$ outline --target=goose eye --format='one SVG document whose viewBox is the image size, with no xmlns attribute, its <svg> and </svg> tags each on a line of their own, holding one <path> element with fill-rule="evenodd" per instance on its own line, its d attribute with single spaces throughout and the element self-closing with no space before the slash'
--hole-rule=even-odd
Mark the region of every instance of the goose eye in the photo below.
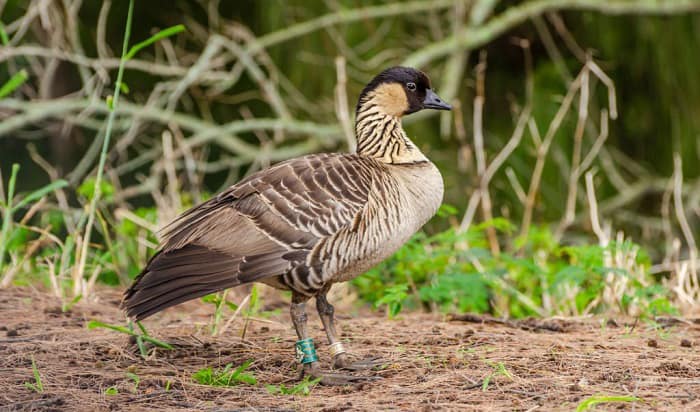
<svg viewBox="0 0 700 412">
<path fill-rule="evenodd" d="M 407 89 L 411 91 L 415 91 L 416 89 L 416 84 L 413 82 L 408 82 L 406 85 Z"/>
</svg>

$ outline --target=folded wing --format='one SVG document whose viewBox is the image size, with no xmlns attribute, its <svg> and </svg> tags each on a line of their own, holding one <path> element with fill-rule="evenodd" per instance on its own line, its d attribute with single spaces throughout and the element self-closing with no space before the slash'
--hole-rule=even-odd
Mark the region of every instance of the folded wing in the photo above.
<svg viewBox="0 0 700 412">
<path fill-rule="evenodd" d="M 208 201 L 186 212 L 164 229 L 162 247 L 126 292 L 122 304 L 129 316 L 138 320 L 182 302 L 245 283 L 282 275 L 297 266 L 306 264 L 306 257 L 320 240 L 331 236 L 352 223 L 367 203 L 373 174 L 365 159 L 349 154 L 321 154 L 307 156 L 284 162 L 250 176 Z"/>
</svg>

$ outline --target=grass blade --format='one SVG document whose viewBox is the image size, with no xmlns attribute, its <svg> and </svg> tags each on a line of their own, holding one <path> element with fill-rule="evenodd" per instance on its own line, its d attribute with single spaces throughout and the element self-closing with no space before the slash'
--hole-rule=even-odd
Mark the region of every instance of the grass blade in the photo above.
<svg viewBox="0 0 700 412">
<path fill-rule="evenodd" d="M 25 387 L 38 393 L 42 393 L 44 390 L 43 384 L 34 358 L 32 355 L 32 368 L 34 380 L 34 383 L 26 382 L 24 383 Z"/>
<path fill-rule="evenodd" d="M 11 174 L 8 185 L 8 190 L 6 203 L 4 209 L 4 216 L 1 229 L 0 230 L 0 273 L 3 273 L 2 269 L 3 269 L 4 256 L 8 238 L 7 240 L 12 220 L 12 214 L 13 210 L 12 203 L 17 175 L 20 168 L 19 164 L 13 164 Z"/>
<path fill-rule="evenodd" d="M 107 120 L 107 124 L 100 154 L 94 188 L 93 196 L 90 201 L 82 247 L 76 259 L 79 257 L 76 274 L 76 278 L 82 279 L 84 275 L 95 216 L 96 209 L 101 195 L 101 184 L 107 157 L 107 153 L 110 143 L 113 126 L 116 113 L 115 109 L 118 103 L 120 94 L 120 87 L 116 87 L 112 98 L 112 102 Z M 134 1 L 130 0 L 128 10 L 122 50 L 122 57 L 120 60 L 116 84 L 121 84 L 122 82 L 126 59 L 125 57 L 129 42 L 133 15 Z"/>
<path fill-rule="evenodd" d="M 53 182 L 41 188 L 36 190 L 17 203 L 12 209 L 13 213 L 14 212 L 28 204 L 34 201 L 39 199 L 47 194 L 51 192 L 68 186 L 68 182 L 62 179 Z"/>
<path fill-rule="evenodd" d="M 184 31 L 185 29 L 184 25 L 180 24 L 162 30 L 145 40 L 136 44 L 130 48 L 124 59 L 128 60 L 134 57 L 134 55 L 144 48 L 164 38 L 169 37 L 176 34 Z"/>
<path fill-rule="evenodd" d="M 598 395 L 594 395 L 587 398 L 580 402 L 576 409 L 576 412 L 582 412 L 587 411 L 596 405 L 603 403 L 636 402 L 641 399 L 633 396 Z"/>
<path fill-rule="evenodd" d="M 0 89 L 0 98 L 3 98 L 13 92 L 25 82 L 28 78 L 28 74 L 26 70 L 22 69 L 17 73 L 12 76 Z"/>
<path fill-rule="evenodd" d="M 154 338 L 148 335 L 141 335 L 134 332 L 125 327 L 121 326 L 108 324 L 98 321 L 92 321 L 88 322 L 88 329 L 103 328 L 112 330 L 132 336 L 139 337 L 148 342 L 156 346 L 167 349 L 175 349 L 172 345 Z"/>
<path fill-rule="evenodd" d="M 0 22 L 0 42 L 5 46 L 9 44 L 9 37 L 5 29 L 4 23 Z"/>
</svg>

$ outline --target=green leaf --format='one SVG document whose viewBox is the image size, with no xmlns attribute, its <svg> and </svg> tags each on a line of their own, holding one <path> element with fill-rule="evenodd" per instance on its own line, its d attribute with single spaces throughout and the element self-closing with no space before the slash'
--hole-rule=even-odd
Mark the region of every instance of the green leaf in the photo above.
<svg viewBox="0 0 700 412">
<path fill-rule="evenodd" d="M 0 89 L 0 99 L 5 97 L 13 92 L 25 82 L 28 78 L 28 74 L 26 70 L 22 69 L 17 73 L 12 76 Z"/>
<path fill-rule="evenodd" d="M 451 205 L 447 204 L 442 204 L 438 210 L 437 212 L 437 216 L 442 217 L 454 216 L 458 214 L 458 209 L 455 207 Z"/>
<path fill-rule="evenodd" d="M 91 177 L 86 179 L 77 189 L 77 193 L 89 200 L 91 200 L 94 195 L 95 191 L 95 183 L 96 179 Z M 100 192 L 103 198 L 108 199 L 114 194 L 115 190 L 113 185 L 107 181 L 101 180 L 100 185 Z"/>
<path fill-rule="evenodd" d="M 184 31 L 185 29 L 184 25 L 180 24 L 179 25 L 173 26 L 160 31 L 147 39 L 132 46 L 124 57 L 124 60 L 128 60 L 134 57 L 134 55 L 144 48 L 162 39 L 176 34 Z"/>
<path fill-rule="evenodd" d="M 576 412 L 582 412 L 587 411 L 596 405 L 603 403 L 618 403 L 623 402 L 623 403 L 640 401 L 642 399 L 632 396 L 626 396 L 604 395 L 594 395 L 587 398 L 580 402 L 576 409 Z"/>
<path fill-rule="evenodd" d="M 119 394 L 118 393 L 118 389 L 115 387 L 114 386 L 107 388 L 105 391 L 105 395 L 111 396 Z"/>
</svg>

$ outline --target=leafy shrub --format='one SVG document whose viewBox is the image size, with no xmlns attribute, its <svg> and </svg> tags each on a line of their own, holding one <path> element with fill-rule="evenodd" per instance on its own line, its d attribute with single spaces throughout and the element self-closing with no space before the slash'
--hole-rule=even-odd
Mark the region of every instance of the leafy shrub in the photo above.
<svg viewBox="0 0 700 412">
<path fill-rule="evenodd" d="M 532 316 L 578 315 L 611 311 L 634 315 L 652 316 L 661 313 L 674 313 L 675 309 L 670 302 L 669 292 L 658 284 L 648 275 L 649 257 L 636 243 L 620 239 L 605 246 L 593 244 L 559 245 L 548 227 L 533 227 L 526 237 L 508 242 L 512 229 L 511 223 L 503 219 L 495 219 L 475 226 L 462 234 L 454 227 L 431 237 L 419 232 L 392 257 L 353 281 L 360 297 L 378 306 L 387 304 L 389 317 L 394 317 L 403 306 L 415 308 L 421 306 L 443 311 L 490 313 L 501 316 L 519 317 Z M 500 235 L 507 249 L 495 256 L 489 249 L 485 231 L 493 227 Z"/>
</svg>

